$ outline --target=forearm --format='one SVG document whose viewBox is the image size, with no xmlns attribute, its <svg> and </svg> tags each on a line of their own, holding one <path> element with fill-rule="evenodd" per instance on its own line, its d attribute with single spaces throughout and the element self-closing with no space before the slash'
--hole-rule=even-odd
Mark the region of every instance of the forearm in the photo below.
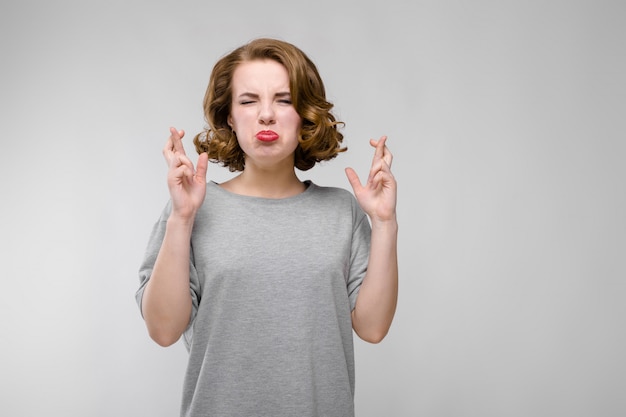
<svg viewBox="0 0 626 417">
<path fill-rule="evenodd" d="M 171 345 L 177 341 L 188 325 L 191 313 L 192 304 L 189 286 L 189 274 L 190 240 L 193 222 L 170 217 L 167 222 L 165 235 L 150 278 L 144 291 L 142 302 L 142 311 L 150 336 L 159 344 L 163 346 Z"/>
<path fill-rule="evenodd" d="M 398 286 L 397 238 L 398 226 L 395 218 L 389 221 L 372 223 L 371 246 L 367 272 L 361 285 L 352 317 L 353 327 L 356 333 L 364 340 L 374 343 L 380 342 L 388 332 L 395 313 L 397 302 Z"/>
</svg>

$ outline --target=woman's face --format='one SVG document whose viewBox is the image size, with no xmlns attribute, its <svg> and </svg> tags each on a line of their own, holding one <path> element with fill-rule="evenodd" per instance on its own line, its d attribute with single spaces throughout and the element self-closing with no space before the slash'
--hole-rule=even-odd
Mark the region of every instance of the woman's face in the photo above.
<svg viewBox="0 0 626 417">
<path fill-rule="evenodd" d="M 232 81 L 232 97 L 231 110 L 228 120 L 230 126 L 236 134 L 238 142 L 245 154 L 246 167 L 253 165 L 267 169 L 289 166 L 293 169 L 294 161 L 294 152 L 297 146 L 302 120 L 292 104 L 287 70 L 282 64 L 269 59 L 244 62 L 235 69 Z"/>
</svg>

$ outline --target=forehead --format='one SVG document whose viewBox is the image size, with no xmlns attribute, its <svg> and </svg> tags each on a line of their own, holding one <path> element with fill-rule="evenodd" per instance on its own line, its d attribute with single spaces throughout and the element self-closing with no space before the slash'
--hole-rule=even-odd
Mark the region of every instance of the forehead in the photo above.
<svg viewBox="0 0 626 417">
<path fill-rule="evenodd" d="M 238 65 L 233 73 L 232 88 L 235 95 L 239 93 L 270 90 L 284 90 L 289 91 L 289 76 L 286 68 L 281 64 L 273 60 L 258 60 L 246 61 Z"/>
</svg>

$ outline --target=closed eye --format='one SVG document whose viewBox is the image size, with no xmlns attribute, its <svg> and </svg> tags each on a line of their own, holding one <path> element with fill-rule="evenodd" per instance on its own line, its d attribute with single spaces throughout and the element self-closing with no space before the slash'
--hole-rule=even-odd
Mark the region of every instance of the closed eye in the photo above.
<svg viewBox="0 0 626 417">
<path fill-rule="evenodd" d="M 275 99 L 278 103 L 282 104 L 291 105 L 292 101 L 290 92 L 286 91 L 287 92 L 280 92 L 275 95 Z"/>
</svg>

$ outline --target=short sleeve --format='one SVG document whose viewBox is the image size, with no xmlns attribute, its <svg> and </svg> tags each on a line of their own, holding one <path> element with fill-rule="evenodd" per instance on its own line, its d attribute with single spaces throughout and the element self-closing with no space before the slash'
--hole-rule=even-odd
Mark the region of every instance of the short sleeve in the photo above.
<svg viewBox="0 0 626 417">
<path fill-rule="evenodd" d="M 135 295 L 136 301 L 142 315 L 142 301 L 145 288 L 151 277 L 155 262 L 164 238 L 166 228 L 167 220 L 171 211 L 171 203 L 168 202 L 159 219 L 155 224 L 150 235 L 145 253 L 144 258 L 139 269 L 139 277 L 140 285 Z M 189 328 L 193 322 L 198 311 L 199 299 L 199 281 L 194 261 L 193 250 L 190 250 L 190 293 L 192 300 L 192 310 L 189 325 L 185 335 L 185 343 L 190 339 Z"/>
<path fill-rule="evenodd" d="M 367 270 L 371 240 L 371 227 L 366 214 L 359 206 L 357 201 L 353 197 L 353 224 L 354 224 L 352 236 L 350 260 L 350 266 L 347 287 L 351 311 L 355 308 L 357 298 L 361 284 L 366 274 Z"/>
</svg>

